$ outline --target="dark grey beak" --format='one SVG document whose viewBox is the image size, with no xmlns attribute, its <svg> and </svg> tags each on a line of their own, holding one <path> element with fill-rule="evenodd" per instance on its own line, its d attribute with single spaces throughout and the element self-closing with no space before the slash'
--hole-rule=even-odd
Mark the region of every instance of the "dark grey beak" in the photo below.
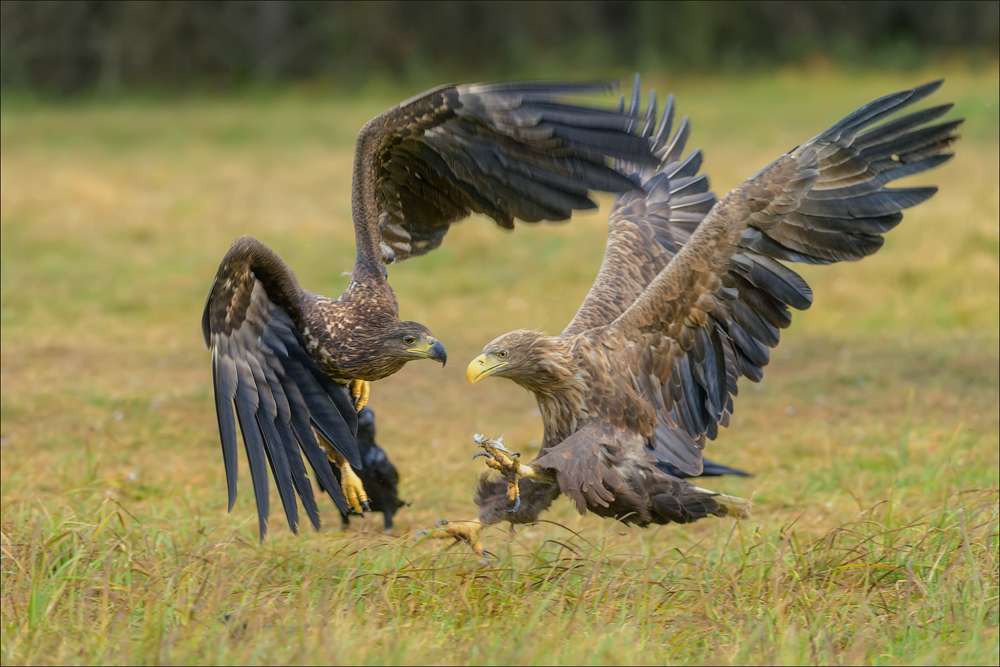
<svg viewBox="0 0 1000 667">
<path fill-rule="evenodd" d="M 440 341 L 435 340 L 434 342 L 428 351 L 428 358 L 438 361 L 444 366 L 447 360 L 447 353 L 445 348 Z"/>
</svg>

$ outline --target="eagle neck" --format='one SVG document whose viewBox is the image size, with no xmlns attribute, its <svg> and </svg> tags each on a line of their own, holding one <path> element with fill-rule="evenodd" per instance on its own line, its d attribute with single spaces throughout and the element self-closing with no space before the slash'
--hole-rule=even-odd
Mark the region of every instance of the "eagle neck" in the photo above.
<svg viewBox="0 0 1000 667">
<path fill-rule="evenodd" d="M 539 338 L 534 346 L 535 361 L 531 375 L 515 380 L 535 395 L 544 423 L 546 444 L 557 444 L 577 430 L 578 421 L 587 415 L 588 375 L 580 366 L 570 343 L 562 338 L 545 336 Z"/>
<path fill-rule="evenodd" d="M 328 376 L 341 383 L 356 379 L 375 381 L 391 375 L 401 369 L 405 361 L 393 356 L 379 353 L 381 341 L 390 336 L 398 319 L 395 312 L 395 301 L 386 303 L 361 290 L 352 289 L 353 283 L 340 299 L 332 299 L 305 292 L 304 301 L 308 326 L 302 331 L 307 348 L 313 359 Z"/>
<path fill-rule="evenodd" d="M 586 416 L 586 396 L 580 387 L 570 386 L 559 391 L 547 393 L 535 393 L 536 398 L 543 421 L 544 433 L 544 440 L 543 447 L 550 447 L 558 444 L 578 430 L 580 421 Z"/>
</svg>

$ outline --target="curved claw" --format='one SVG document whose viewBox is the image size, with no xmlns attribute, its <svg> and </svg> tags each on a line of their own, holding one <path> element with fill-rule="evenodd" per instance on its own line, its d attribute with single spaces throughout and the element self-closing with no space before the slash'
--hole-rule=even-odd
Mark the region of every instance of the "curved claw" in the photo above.
<svg viewBox="0 0 1000 667">
<path fill-rule="evenodd" d="M 367 495 L 362 482 L 353 470 L 348 462 L 345 460 L 339 464 L 341 475 L 340 485 L 349 506 L 353 512 L 363 517 L 365 511 L 371 511 Z"/>
<path fill-rule="evenodd" d="M 518 494 L 515 498 L 515 503 L 513 508 L 506 511 L 509 513 L 514 513 L 518 511 L 521 505 L 520 495 Z"/>
<path fill-rule="evenodd" d="M 452 539 L 456 542 L 463 542 L 469 545 L 475 553 L 480 554 L 484 551 L 477 535 L 484 524 L 477 521 L 460 521 L 452 522 L 442 519 L 437 522 L 435 529 L 418 531 L 415 536 L 416 541 L 423 538 Z"/>
<path fill-rule="evenodd" d="M 489 453 L 484 451 L 480 451 L 480 452 L 475 453 L 472 458 L 473 460 L 481 456 L 488 457 L 486 458 L 491 459 L 495 460 L 493 456 Z"/>
</svg>

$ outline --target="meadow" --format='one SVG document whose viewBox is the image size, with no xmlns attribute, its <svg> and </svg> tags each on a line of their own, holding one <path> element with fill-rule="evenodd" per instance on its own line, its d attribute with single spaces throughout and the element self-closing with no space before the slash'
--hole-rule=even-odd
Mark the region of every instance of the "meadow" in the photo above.
<svg viewBox="0 0 1000 667">
<path fill-rule="evenodd" d="M 919 72 L 842 72 L 821 67 L 731 78 L 649 76 L 644 84 L 676 95 L 679 113 L 692 116 L 691 147 L 702 147 L 714 190 L 719 194 L 871 99 L 945 75 L 947 84 L 927 103 L 956 102 L 951 117 L 966 117 L 953 161 L 911 182 L 940 186 L 937 196 L 909 212 L 878 254 L 855 264 L 798 268 L 816 292 L 812 309 L 795 315 L 759 385 L 743 381 L 731 426 L 706 451 L 711 458 L 754 472 L 754 478 L 705 481 L 710 489 L 755 500 L 751 518 L 639 529 L 577 513 L 561 498 L 536 526 L 485 529 L 486 563 L 461 546 L 413 537 L 439 519 L 474 519 L 472 491 L 483 462 L 474 460 L 473 432 L 499 436 L 529 456 L 538 449 L 542 425 L 531 396 L 509 381 L 488 381 L 469 389 L 464 367 L 494 336 L 518 327 L 560 332 L 585 296 L 602 258 L 609 203 L 566 224 L 524 225 L 508 234 L 481 218 L 454 226 L 440 251 L 389 269 L 403 318 L 423 322 L 448 346 L 448 367 L 419 361 L 372 387 L 380 443 L 398 466 L 405 500 L 392 535 L 383 534 L 380 514 L 354 520 L 345 533 L 332 502 L 322 503 L 324 530 L 292 535 L 274 506 L 268 539 L 259 545 L 248 471 L 241 461 L 240 496 L 229 515 L 212 393 L 210 359 L 200 332 L 201 308 L 220 259 L 237 235 L 255 234 L 285 258 L 305 288 L 333 296 L 343 291 L 354 257 L 349 194 L 354 136 L 368 118 L 418 91 L 383 85 L 350 96 L 312 87 L 260 94 L 126 97 L 55 102 L 4 96 L 0 164 L 0 267 L 2 274 L 0 457 L 3 664 L 313 663 L 568 664 L 998 664 L 998 475 L 1000 471 L 1000 101 L 997 65 L 975 70 L 954 64 Z"/>
</svg>

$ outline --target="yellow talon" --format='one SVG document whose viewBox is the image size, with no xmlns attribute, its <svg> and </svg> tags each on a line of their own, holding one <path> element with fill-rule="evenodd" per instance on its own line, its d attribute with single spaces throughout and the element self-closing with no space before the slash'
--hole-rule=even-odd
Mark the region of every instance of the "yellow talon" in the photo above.
<svg viewBox="0 0 1000 667">
<path fill-rule="evenodd" d="M 363 514 L 364 510 L 368 509 L 368 498 L 361 480 L 354 472 L 347 460 L 317 431 L 313 429 L 314 436 L 325 451 L 328 460 L 339 469 L 341 476 L 340 485 L 350 508 L 359 514 Z"/>
<path fill-rule="evenodd" d="M 516 512 L 520 507 L 521 503 L 520 499 L 519 480 L 523 478 L 530 478 L 554 484 L 556 480 L 544 472 L 521 464 L 521 455 L 510 451 L 503 445 L 502 438 L 494 440 L 478 434 L 473 438 L 483 451 L 477 453 L 473 458 L 480 456 L 486 456 L 486 465 L 501 474 L 508 483 L 507 498 L 515 504 L 508 512 Z"/>
<path fill-rule="evenodd" d="M 484 524 L 477 521 L 461 521 L 451 522 L 444 520 L 439 520 L 435 529 L 428 531 L 419 531 L 417 537 L 427 537 L 437 539 L 446 539 L 453 538 L 455 543 L 464 542 L 468 544 L 477 555 L 485 556 L 478 534 Z"/>
<path fill-rule="evenodd" d="M 363 514 L 364 509 L 368 503 L 368 498 L 361 480 L 354 472 L 347 460 L 340 462 L 339 467 L 341 474 L 341 487 L 347 500 L 348 504 L 353 510 L 359 514 Z"/>
<path fill-rule="evenodd" d="M 351 381 L 351 394 L 354 401 L 356 410 L 360 412 L 368 403 L 370 396 L 370 382 L 358 379 Z"/>
</svg>

